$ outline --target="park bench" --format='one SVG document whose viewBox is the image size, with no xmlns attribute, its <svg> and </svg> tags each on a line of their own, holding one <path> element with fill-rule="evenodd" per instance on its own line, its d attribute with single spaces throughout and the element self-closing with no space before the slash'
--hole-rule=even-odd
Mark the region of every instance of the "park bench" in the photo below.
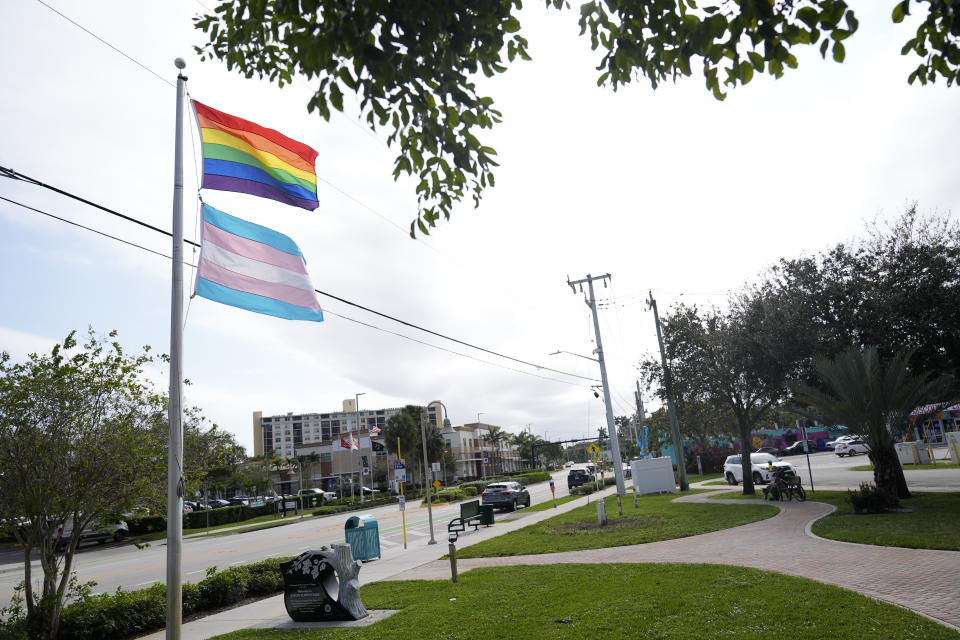
<svg viewBox="0 0 960 640">
<path fill-rule="evenodd" d="M 475 531 L 482 524 L 486 524 L 482 522 L 483 517 L 480 511 L 480 500 L 472 501 L 461 503 L 460 508 L 460 516 L 452 519 L 448 525 L 448 532 L 465 532 L 468 525 L 473 527 Z M 487 523 L 486 526 L 491 526 Z"/>
</svg>

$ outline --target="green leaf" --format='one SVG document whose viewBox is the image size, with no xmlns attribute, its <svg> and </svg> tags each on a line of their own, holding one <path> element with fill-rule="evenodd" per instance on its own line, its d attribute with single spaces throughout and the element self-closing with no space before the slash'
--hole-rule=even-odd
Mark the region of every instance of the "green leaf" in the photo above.
<svg viewBox="0 0 960 640">
<path fill-rule="evenodd" d="M 842 42 L 835 42 L 833 49 L 833 58 L 836 62 L 841 63 L 844 61 L 845 55 L 845 50 Z"/>
<path fill-rule="evenodd" d="M 507 33 L 514 33 L 520 30 L 521 26 L 519 20 L 515 17 L 511 15 L 505 20 L 501 24 L 503 31 Z"/>
<path fill-rule="evenodd" d="M 901 23 L 909 13 L 909 0 L 903 0 L 894 7 L 892 14 L 892 19 L 894 23 Z"/>
<path fill-rule="evenodd" d="M 819 14 L 816 9 L 809 7 L 803 7 L 797 11 L 797 18 L 799 19 L 812 29 L 816 27 L 819 20 Z"/>
</svg>

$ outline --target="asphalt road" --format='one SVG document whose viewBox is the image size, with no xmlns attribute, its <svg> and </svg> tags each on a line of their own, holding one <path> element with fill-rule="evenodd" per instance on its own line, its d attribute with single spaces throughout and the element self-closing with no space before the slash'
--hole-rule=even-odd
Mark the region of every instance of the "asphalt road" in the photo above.
<svg viewBox="0 0 960 640">
<path fill-rule="evenodd" d="M 430 538 L 428 509 L 418 504 L 408 504 L 404 515 L 393 505 L 322 517 L 306 517 L 292 524 L 250 532 L 207 536 L 185 539 L 182 548 L 182 574 L 184 582 L 197 582 L 203 579 L 208 568 L 215 566 L 220 569 L 273 557 L 294 556 L 304 551 L 337 542 L 344 542 L 344 523 L 352 515 L 369 514 L 376 518 L 380 529 L 382 561 L 388 562 L 404 553 L 404 516 L 406 521 L 406 543 L 408 548 L 427 545 Z M 160 540 L 141 550 L 131 543 L 85 546 L 74 556 L 74 567 L 81 582 L 96 580 L 95 593 L 114 592 L 119 586 L 128 591 L 166 580 L 166 543 Z M 9 547 L 0 552 L 0 607 L 8 605 L 15 585 L 23 580 L 23 557 L 20 549 Z M 434 538 L 444 546 L 447 540 L 446 524 L 459 514 L 459 505 L 441 504 L 433 507 Z M 549 483 L 540 483 L 529 487 L 532 505 L 551 499 Z M 567 496 L 566 470 L 554 473 L 557 497 Z M 32 571 L 35 579 L 43 574 L 38 561 L 34 561 Z M 523 508 L 510 517 L 523 518 Z M 502 512 L 497 511 L 496 518 L 502 517 Z"/>
</svg>

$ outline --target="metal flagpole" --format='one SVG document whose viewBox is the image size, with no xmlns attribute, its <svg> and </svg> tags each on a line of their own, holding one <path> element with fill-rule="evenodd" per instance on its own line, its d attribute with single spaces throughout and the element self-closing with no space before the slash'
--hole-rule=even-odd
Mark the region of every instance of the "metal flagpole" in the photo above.
<svg viewBox="0 0 960 640">
<path fill-rule="evenodd" d="M 182 469 L 183 453 L 181 411 L 183 328 L 183 186 L 182 140 L 183 126 L 183 102 L 186 78 L 182 73 L 186 62 L 178 57 L 174 65 L 181 70 L 177 77 L 173 217 L 170 366 L 168 417 L 168 484 L 167 499 L 166 640 L 180 640 L 182 619 L 181 559 L 182 553 L 182 519 L 184 487 Z"/>
</svg>

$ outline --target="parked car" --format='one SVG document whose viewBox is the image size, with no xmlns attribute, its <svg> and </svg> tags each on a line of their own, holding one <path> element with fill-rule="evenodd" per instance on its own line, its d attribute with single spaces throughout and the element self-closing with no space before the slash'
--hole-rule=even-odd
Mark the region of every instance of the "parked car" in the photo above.
<svg viewBox="0 0 960 640">
<path fill-rule="evenodd" d="M 569 491 L 576 487 L 585 484 L 594 482 L 595 479 L 592 473 L 584 469 L 571 469 L 568 474 L 567 481 Z"/>
<path fill-rule="evenodd" d="M 364 486 L 362 488 L 364 495 L 371 495 L 380 493 L 380 491 Z"/>
<path fill-rule="evenodd" d="M 221 508 L 231 506 L 230 502 L 228 500 L 218 499 L 212 499 L 207 502 L 209 508 L 212 509 Z"/>
<path fill-rule="evenodd" d="M 530 493 L 520 483 L 514 482 L 499 482 L 489 484 L 481 494 L 482 504 L 488 504 L 512 511 L 516 510 L 518 506 L 522 506 L 529 507 L 531 503 Z"/>
<path fill-rule="evenodd" d="M 94 522 L 89 523 L 81 533 L 77 546 L 90 542 L 95 542 L 102 545 L 111 540 L 119 542 L 130 536 L 128 525 L 125 521 L 109 524 Z M 60 531 L 56 546 L 58 550 L 66 549 L 72 534 L 72 522 L 68 520 Z"/>
<path fill-rule="evenodd" d="M 770 470 L 771 465 L 776 468 L 787 468 L 796 474 L 796 470 L 792 464 L 780 460 L 775 456 L 768 453 L 755 453 L 750 456 L 752 471 L 752 479 L 754 484 L 764 484 L 769 482 L 772 476 Z M 742 460 L 740 455 L 732 455 L 727 457 L 723 466 L 724 476 L 729 485 L 736 485 L 742 481 Z"/>
<path fill-rule="evenodd" d="M 776 447 L 760 447 L 753 453 L 765 453 L 773 455 L 779 457 L 781 454 L 781 450 Z"/>
<path fill-rule="evenodd" d="M 569 468 L 573 466 L 574 466 L 575 462 L 573 461 L 568 461 L 564 463 L 564 468 Z"/>
<path fill-rule="evenodd" d="M 849 440 L 858 439 L 860 436 L 852 435 L 844 435 L 832 440 L 825 442 L 825 448 L 828 450 L 835 450 L 836 445 L 840 443 L 848 442 Z"/>
<path fill-rule="evenodd" d="M 807 445 L 807 449 L 804 448 L 804 440 L 799 440 L 784 449 L 781 454 L 783 456 L 793 455 L 807 453 L 805 452 L 813 453 L 819 451 L 815 441 L 808 439 L 806 441 Z"/>
<path fill-rule="evenodd" d="M 870 451 L 868 446 L 862 439 L 854 439 L 836 444 L 834 450 L 835 454 L 839 457 L 846 455 L 851 457 L 860 453 L 866 454 Z"/>
<path fill-rule="evenodd" d="M 228 499 L 229 506 L 249 506 L 249 499 L 244 496 L 233 497 Z"/>
</svg>

